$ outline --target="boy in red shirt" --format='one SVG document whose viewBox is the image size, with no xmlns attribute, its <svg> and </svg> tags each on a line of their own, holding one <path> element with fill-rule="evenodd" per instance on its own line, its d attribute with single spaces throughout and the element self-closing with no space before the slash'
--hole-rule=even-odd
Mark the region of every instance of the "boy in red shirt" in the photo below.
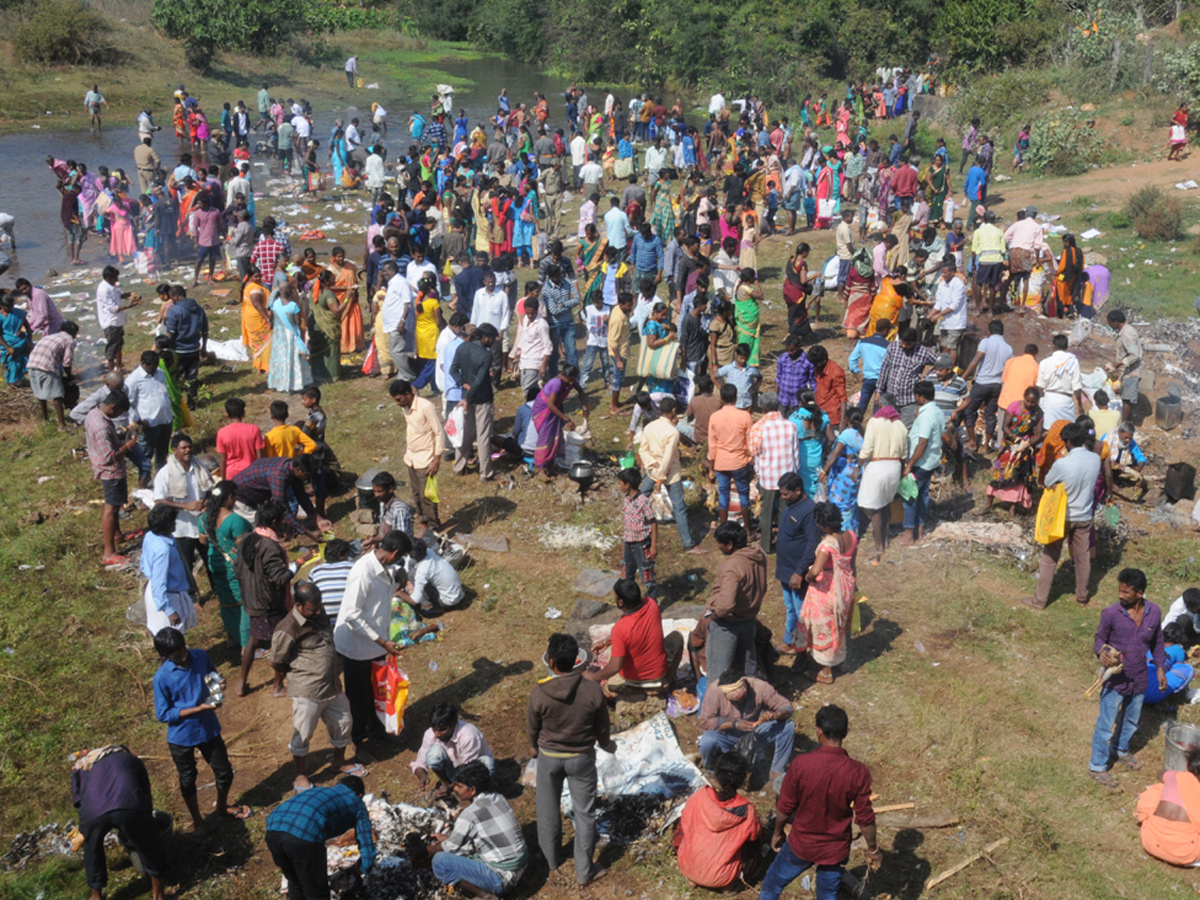
<svg viewBox="0 0 1200 900">
<path fill-rule="evenodd" d="M 256 425 L 243 422 L 246 406 L 245 401 L 239 398 L 226 400 L 225 411 L 231 423 L 219 429 L 216 439 L 216 449 L 220 467 L 218 478 L 230 480 L 256 460 L 265 456 L 265 442 L 261 429 Z"/>
</svg>

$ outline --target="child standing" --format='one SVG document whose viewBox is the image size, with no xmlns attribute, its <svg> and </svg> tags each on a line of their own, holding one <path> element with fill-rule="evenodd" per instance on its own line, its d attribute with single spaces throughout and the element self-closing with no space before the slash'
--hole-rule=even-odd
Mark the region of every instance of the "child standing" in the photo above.
<svg viewBox="0 0 1200 900">
<path fill-rule="evenodd" d="M 781 199 L 778 187 L 773 183 L 766 197 L 766 211 L 763 221 L 763 228 L 762 232 L 763 236 L 769 236 L 774 234 L 776 230 L 775 219 L 780 205 Z"/>
<path fill-rule="evenodd" d="M 585 320 L 587 328 L 587 344 L 579 384 L 580 390 L 585 390 L 593 366 L 598 356 L 602 366 L 602 385 L 607 386 L 609 382 L 608 325 L 610 313 L 604 302 L 603 291 L 595 292 L 593 305 L 585 309 Z"/>
<path fill-rule="evenodd" d="M 645 597 L 656 598 L 656 589 L 657 523 L 649 497 L 640 493 L 642 474 L 635 466 L 621 471 L 618 483 L 624 496 L 623 513 L 624 549 L 622 578 L 639 577 Z"/>
<path fill-rule="evenodd" d="M 327 472 L 338 468 L 337 460 L 325 440 L 327 416 L 320 404 L 321 398 L 320 388 L 310 385 L 301 393 L 301 402 L 306 411 L 306 418 L 300 427 L 302 432 L 316 444 L 317 449 L 313 454 L 318 464 L 318 470 L 312 477 L 312 481 L 316 507 L 319 515 L 325 515 L 325 504 L 328 493 Z"/>
<path fill-rule="evenodd" d="M 753 404 L 754 395 L 761 376 L 758 368 L 748 365 L 751 349 L 749 345 L 743 343 L 736 346 L 734 362 L 722 367 L 716 372 L 721 385 L 732 384 L 738 389 L 736 408 L 749 410 Z"/>
<path fill-rule="evenodd" d="M 208 675 L 214 675 L 221 690 L 225 688 L 225 679 L 219 675 L 205 652 L 198 649 L 188 650 L 183 633 L 168 626 L 156 633 L 153 640 L 155 649 L 161 659 L 160 667 L 152 679 L 156 718 L 167 725 L 167 744 L 178 774 L 181 793 L 193 821 L 193 835 L 202 836 L 207 833 L 197 799 L 197 769 L 194 751 L 199 751 L 212 770 L 216 785 L 216 813 L 221 817 L 246 820 L 254 813 L 248 805 L 229 806 L 228 799 L 234 776 L 215 710 L 220 705 L 211 701 Z"/>
<path fill-rule="evenodd" d="M 284 457 L 291 458 L 297 455 L 297 446 L 302 453 L 311 454 L 317 451 L 316 442 L 298 427 L 287 423 L 289 411 L 287 403 L 281 401 L 273 401 L 270 407 L 270 416 L 275 425 L 264 436 L 267 457 Z"/>
</svg>

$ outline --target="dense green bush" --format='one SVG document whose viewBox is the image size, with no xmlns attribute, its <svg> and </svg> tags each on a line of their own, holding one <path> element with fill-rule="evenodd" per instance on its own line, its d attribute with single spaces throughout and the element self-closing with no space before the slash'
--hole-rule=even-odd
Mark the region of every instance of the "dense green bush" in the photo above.
<svg viewBox="0 0 1200 900">
<path fill-rule="evenodd" d="M 66 2 L 39 3 L 29 18 L 19 24 L 12 32 L 12 44 L 17 58 L 27 62 L 79 64 L 105 62 L 112 50 L 108 41 L 110 30 L 105 19 L 80 2 L 70 0 Z"/>
<path fill-rule="evenodd" d="M 1098 161 L 1102 147 L 1101 138 L 1083 114 L 1070 110 L 1064 110 L 1045 114 L 1033 122 L 1030 150 L 1026 155 L 1026 161 L 1032 171 L 1039 174 L 1060 175 L 1080 174 Z"/>
<path fill-rule="evenodd" d="M 1009 69 L 994 75 L 980 76 L 970 79 L 967 88 L 957 93 L 952 106 L 954 119 L 964 124 L 977 116 L 982 119 L 984 128 L 1003 128 L 1026 123 L 1016 121 L 1018 117 L 1024 116 L 1030 108 L 1039 106 L 1048 100 L 1052 82 L 1048 72 L 1036 69 Z"/>
<path fill-rule="evenodd" d="M 1185 48 L 1168 53 L 1163 57 L 1161 74 L 1155 86 L 1160 92 L 1190 103 L 1200 102 L 1200 41 L 1192 43 Z"/>
<path fill-rule="evenodd" d="M 1183 209 L 1181 203 L 1175 198 L 1165 195 L 1160 188 L 1153 186 L 1146 186 L 1133 194 L 1128 200 L 1124 211 L 1139 236 L 1147 240 L 1173 240 L 1181 236 L 1183 227 Z"/>
</svg>

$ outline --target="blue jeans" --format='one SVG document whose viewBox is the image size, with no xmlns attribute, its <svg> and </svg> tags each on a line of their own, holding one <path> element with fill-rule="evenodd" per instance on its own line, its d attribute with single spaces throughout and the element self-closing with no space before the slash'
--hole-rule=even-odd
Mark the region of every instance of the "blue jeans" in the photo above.
<svg viewBox="0 0 1200 900">
<path fill-rule="evenodd" d="M 563 353 L 566 364 L 577 365 L 578 361 L 575 337 L 575 319 L 573 313 L 569 312 L 559 317 L 550 319 L 550 328 L 552 344 L 552 350 L 547 367 L 547 379 L 557 375 L 560 356 L 559 345 L 563 346 Z"/>
<path fill-rule="evenodd" d="M 681 542 L 685 551 L 692 549 L 695 545 L 690 534 L 687 511 L 682 480 L 666 485 L 667 492 L 671 502 L 676 526 L 680 536 Z M 640 493 L 647 496 L 651 495 L 657 484 L 648 474 L 640 486 Z"/>
<path fill-rule="evenodd" d="M 795 728 L 794 722 L 788 719 L 760 724 L 754 732 L 760 741 L 771 744 L 773 757 L 771 768 L 773 772 L 780 773 L 785 772 L 790 761 L 793 748 Z M 711 754 L 718 750 L 724 752 L 733 748 L 745 733 L 739 730 L 721 731 L 714 730 L 702 732 L 697 743 L 706 766 L 711 765 Z"/>
<path fill-rule="evenodd" d="M 449 758 L 441 744 L 434 742 L 426 753 L 426 768 L 446 783 L 451 783 L 456 772 L 457 768 Z M 495 766 L 493 757 L 479 756 L 476 761 L 482 762 L 490 774 L 494 774 Z"/>
<path fill-rule="evenodd" d="M 728 511 L 730 500 L 730 486 L 731 480 L 736 486 L 741 506 L 743 522 L 749 518 L 751 509 L 750 488 L 750 466 L 744 466 L 738 469 L 726 472 L 716 471 L 718 491 L 719 508 L 724 511 Z"/>
<path fill-rule="evenodd" d="M 1106 771 L 1110 762 L 1112 750 L 1111 746 L 1118 720 L 1124 714 L 1117 742 L 1116 751 L 1118 756 L 1129 755 L 1129 743 L 1137 728 L 1145 694 L 1123 695 L 1106 686 L 1100 695 L 1100 708 L 1094 731 L 1089 769 L 1094 772 Z"/>
<path fill-rule="evenodd" d="M 162 468 L 166 463 L 172 430 L 172 422 L 161 425 L 143 425 L 138 435 L 138 447 L 143 456 L 143 460 L 139 467 L 139 473 L 142 478 L 149 478 L 152 472 L 151 464 L 155 470 Z"/>
<path fill-rule="evenodd" d="M 790 588 L 787 584 L 781 584 L 785 607 L 785 630 L 783 642 L 789 645 L 793 644 L 796 630 L 800 624 L 800 614 L 807 588 L 807 583 L 804 588 L 798 590 Z"/>
<path fill-rule="evenodd" d="M 786 841 L 769 868 L 763 881 L 758 900 L 778 900 L 783 890 L 793 881 L 814 865 L 813 863 L 802 860 L 792 850 Z M 816 900 L 836 900 L 842 879 L 843 871 L 842 864 L 836 865 L 818 865 L 816 879 Z"/>
<path fill-rule="evenodd" d="M 875 392 L 877 383 L 877 379 L 872 378 L 870 379 L 864 378 L 860 392 L 858 407 L 860 411 L 866 412 L 869 404 Z"/>
<path fill-rule="evenodd" d="M 910 530 L 924 525 L 928 517 L 930 483 L 934 470 L 928 470 L 917 467 L 913 467 L 912 472 L 917 484 L 918 493 L 914 500 L 903 500 L 904 513 L 903 526 L 904 530 Z"/>
<path fill-rule="evenodd" d="M 504 892 L 505 886 L 498 874 L 485 864 L 476 860 L 443 851 L 435 854 L 432 860 L 432 867 L 435 877 L 444 883 L 454 885 L 463 881 L 480 888 L 489 893 L 498 895 Z"/>
<path fill-rule="evenodd" d="M 598 357 L 601 363 L 602 387 L 608 385 L 610 377 L 609 355 L 606 347 L 596 346 L 589 344 L 586 347 L 583 363 L 581 369 L 579 384 L 581 389 L 585 388 L 593 367 Z"/>
</svg>

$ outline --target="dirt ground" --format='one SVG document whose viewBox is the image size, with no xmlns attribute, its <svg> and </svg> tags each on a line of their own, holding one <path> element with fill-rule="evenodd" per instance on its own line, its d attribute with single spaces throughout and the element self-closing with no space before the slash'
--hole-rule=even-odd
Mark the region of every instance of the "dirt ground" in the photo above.
<svg viewBox="0 0 1200 900">
<path fill-rule="evenodd" d="M 1138 737 L 1147 768 L 1112 795 L 1093 785 L 1083 770 L 1096 707 L 1081 697 L 1095 673 L 1089 645 L 1100 608 L 1115 600 L 1115 571 L 1136 564 L 1151 572 L 1151 598 L 1166 605 L 1197 577 L 1194 533 L 1171 521 L 1152 521 L 1148 506 L 1122 502 L 1119 526 L 1100 528 L 1092 605 L 1078 610 L 1067 594 L 1070 571 L 1060 573 L 1055 602 L 1046 613 L 1028 613 L 1016 601 L 1031 588 L 1036 566 L 1029 520 L 1022 518 L 1023 542 L 972 544 L 932 537 L 915 549 L 889 551 L 880 566 L 860 569 L 864 627 L 834 685 L 817 685 L 788 661 L 778 669 L 779 688 L 795 703 L 799 749 L 813 746 L 813 714 L 823 703 L 839 703 L 851 714 L 850 754 L 870 764 L 881 805 L 914 802 L 917 815 L 944 814 L 958 822 L 949 828 L 907 827 L 901 818 L 880 829 L 886 866 L 868 879 L 872 890 L 901 898 L 925 897 L 924 880 L 1003 836 L 1013 842 L 936 889 L 942 897 L 1087 898 L 1190 894 L 1193 876 L 1163 867 L 1142 854 L 1132 813 L 1137 794 L 1161 763 L 1164 711 L 1148 710 Z M 508 553 L 477 551 L 463 575 L 469 600 L 444 616 L 444 640 L 405 651 L 399 661 L 413 683 L 402 736 L 369 767 L 368 790 L 412 802 L 418 787 L 409 767 L 434 702 L 450 699 L 483 729 L 499 758 L 499 774 L 532 847 L 536 846 L 533 795 L 515 784 L 528 753 L 523 713 L 549 633 L 585 624 L 545 617 L 551 606 L 569 615 L 580 595 L 569 587 L 581 567 L 618 568 L 619 550 L 549 551 L 541 542 L 545 524 L 596 525 L 604 534 L 620 534 L 620 512 L 609 467 L 586 502 L 564 501 L 565 480 L 553 488 L 530 482 L 511 462 L 503 461 L 496 482 L 486 485 L 473 476 L 441 479 L 446 531 L 507 538 Z M 205 841 L 176 836 L 181 897 L 272 897 L 278 878 L 262 840 L 266 812 L 291 793 L 290 704 L 270 696 L 268 665 L 257 662 L 249 697 L 229 700 L 219 714 L 237 773 L 233 796 L 258 810 L 250 822 L 220 825 Z M 385 393 L 385 382 L 356 374 L 325 390 L 329 442 L 349 473 L 390 462 L 399 470 L 404 423 Z M 1002 215 L 1032 201 L 1044 207 L 1085 193 L 1115 204 L 1146 182 L 1167 186 L 1184 177 L 1175 164 L 1153 163 L 1128 169 L 1096 170 L 1074 179 L 1005 182 Z M 698 896 L 678 875 L 667 836 L 599 853 L 614 870 L 585 897 Z M 246 398 L 249 420 L 265 426 L 272 393 L 242 365 L 204 369 L 205 396 L 193 434 L 200 452 L 211 444 L 229 396 Z M 665 613 L 705 600 L 720 556 L 709 537 L 706 557 L 682 556 L 675 528 L 663 525 L 659 566 Z M 832 250 L 832 233 L 767 238 L 759 252 L 766 291 L 763 370 L 767 386 L 785 327 L 779 275 L 792 244 L 806 239 L 820 260 Z M 1171 434 L 1147 422 L 1138 437 L 1157 477 L 1170 461 L 1200 461 L 1193 416 Z M 146 757 L 159 800 L 187 830 L 161 734 L 141 723 L 132 749 Z M 981 498 L 988 471 L 973 470 L 972 494 L 941 483 L 935 489 L 935 516 L 940 523 L 961 520 Z M 207 649 L 232 681 L 235 661 L 224 649 L 216 609 L 210 603 L 189 640 Z M 624 450 L 626 420 L 592 415 L 593 456 L 604 463 Z M 851 346 L 836 327 L 842 313 L 828 296 L 818 337 L 843 366 Z M 512 896 L 578 897 L 547 882 L 545 866 L 536 862 Z M 330 500 L 338 536 L 353 537 L 353 489 Z M 145 634 L 129 634 L 141 651 L 129 664 L 147 687 L 155 667 Z M 511 424 L 519 393 L 508 379 L 497 401 L 497 433 Z M 236 335 L 236 314 L 225 312 L 227 298 L 196 291 L 214 319 Z M 312 745 L 316 784 L 332 782 L 326 737 L 320 732 Z M 784 619 L 779 585 L 772 580 L 762 618 L 779 635 Z M 1020 334 L 1048 347 L 1054 324 L 1030 318 L 1020 323 Z M 112 609 L 121 611 L 141 593 L 140 580 L 122 575 Z M 113 876 L 114 896 L 134 896 L 142 885 L 122 863 Z M 363 228 L 346 213 L 338 216 L 338 241 L 356 247 Z M 694 489 L 689 495 L 692 528 L 707 533 L 713 524 Z M 684 753 L 695 752 L 695 718 L 674 720 Z M 1084 356 L 1097 361 L 1110 352 L 1111 342 L 1098 337 Z M 618 719 L 624 728 L 654 711 L 644 704 Z M 152 703 L 144 689 L 133 715 L 152 718 Z M 769 791 L 752 797 L 765 821 L 773 800 Z M 201 804 L 212 801 L 211 780 L 201 768 Z M 703 487 L 697 462 L 687 456 L 688 478 Z M 332 216 L 328 198 L 306 204 Z M 149 343 L 141 336 L 128 340 L 127 354 Z M 862 878 L 863 859 L 855 856 L 850 869 Z M 492 612 L 480 608 L 490 596 L 498 599 Z M 987 323 L 972 316 L 977 337 Z M 565 220 L 573 233 L 574 201 Z M 0 403 L 0 422 L 14 403 Z M 1194 721 L 1190 706 L 1177 715 Z"/>
</svg>

